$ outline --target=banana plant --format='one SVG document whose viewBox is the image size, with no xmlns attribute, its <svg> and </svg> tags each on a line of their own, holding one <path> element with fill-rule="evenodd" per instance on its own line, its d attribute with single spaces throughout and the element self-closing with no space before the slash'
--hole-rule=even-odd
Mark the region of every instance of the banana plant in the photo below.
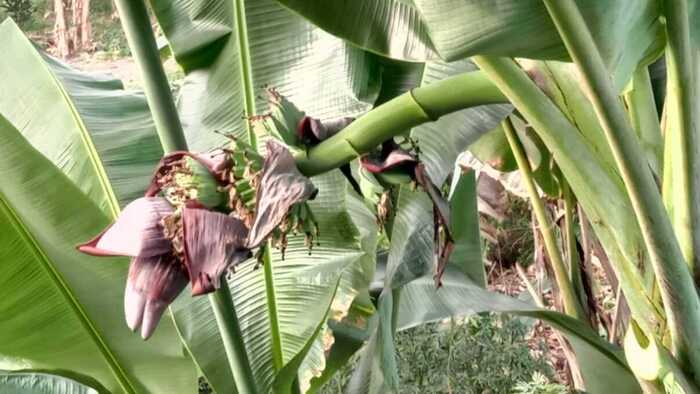
<svg viewBox="0 0 700 394">
<path fill-rule="evenodd" d="M 3 370 L 70 370 L 66 376 L 100 391 L 128 392 L 185 390 L 197 367 L 217 392 L 281 392 L 314 390 L 367 340 L 350 392 L 399 391 L 393 352 L 394 330 L 445 317 L 489 310 L 535 316 L 551 323 L 570 339 L 588 390 L 602 393 L 612 387 L 610 372 L 626 377 L 619 390 L 693 392 L 700 381 L 700 352 L 694 340 L 700 333 L 700 300 L 694 290 L 697 241 L 696 166 L 700 33 L 698 4 L 693 1 L 652 1 L 499 0 L 487 8 L 480 1 L 388 0 L 378 2 L 256 1 L 150 1 L 153 12 L 186 79 L 176 103 L 172 99 L 143 2 L 119 0 L 117 4 L 128 39 L 145 83 L 145 97 L 124 92 L 116 81 L 86 77 L 38 53 L 10 21 L 0 26 L 11 56 L 0 61 L 0 85 L 14 94 L 1 96 L 3 172 L 9 180 L 0 190 L 8 229 L 5 250 L 16 251 L 5 269 L 38 268 L 45 284 L 29 271 L 21 271 L 20 287 L 4 286 L 8 311 L 31 296 L 36 313 L 24 311 L 0 326 L 15 341 L 0 347 Z M 263 268 L 254 261 L 243 262 L 209 299 L 180 296 L 169 311 L 187 355 L 183 354 L 167 319 L 144 346 L 135 346 L 128 332 L 114 331 L 127 265 L 117 258 L 111 266 L 74 253 L 71 246 L 87 240 L 144 190 L 158 156 L 176 149 L 203 151 L 222 147 L 230 137 L 265 155 L 264 141 L 271 138 L 256 126 L 275 116 L 275 102 L 259 95 L 265 84 L 297 107 L 290 130 L 304 132 L 303 125 L 341 117 L 358 118 L 324 141 L 293 149 L 297 168 L 320 190 L 310 207 L 320 226 L 319 244 L 310 257 L 302 236 L 290 236 L 284 252 L 265 244 L 258 251 Z M 564 309 L 568 316 L 523 305 L 474 287 L 473 282 L 483 285 L 474 222 L 473 208 L 473 183 L 452 168 L 458 153 L 510 113 L 513 106 L 551 154 L 574 196 L 568 195 L 568 213 L 575 195 L 604 248 L 631 311 L 623 358 L 618 348 L 603 344 L 572 306 Z M 666 54 L 669 86 L 662 126 L 652 104 L 646 65 Z M 369 292 L 379 241 L 375 211 L 390 240 L 388 273 L 375 305 Z M 43 318 L 42 330 L 84 334 L 63 361 L 51 349 L 76 337 L 60 337 L 48 344 L 45 335 L 21 335 Z M 384 216 L 374 194 L 358 196 L 353 177 L 376 178 L 385 204 L 393 198 L 399 210 Z M 426 287 L 424 276 L 436 261 L 442 290 Z M 396 167 L 376 149 L 381 145 L 395 150 L 407 160 Z M 569 213 L 566 234 L 569 272 L 573 272 L 573 234 Z M 446 201 L 442 188 L 451 171 L 455 182 L 453 208 Z M 560 271 L 556 277 L 560 290 L 579 285 Z M 515 62 L 512 58 L 572 61 L 575 67 L 551 62 Z M 377 153 L 382 161 L 370 177 L 367 165 Z M 409 152 L 396 140 L 402 136 L 419 149 Z M 364 156 L 354 171 L 335 171 Z M 421 191 L 413 192 L 404 184 L 407 179 L 420 183 Z M 653 369 L 633 358 L 640 354 L 653 361 Z M 549 236 L 550 260 L 559 251 Z M 29 70 L 35 78 L 18 77 L 18 69 Z M 81 209 L 88 209 L 90 220 L 79 220 Z M 516 134 L 510 133 L 510 147 L 517 147 Z M 405 248 L 420 246 L 416 253 L 406 255 Z M 525 161 L 517 160 L 527 178 Z"/>
<path fill-rule="evenodd" d="M 550 151 L 603 244 L 630 305 L 633 321 L 644 335 L 627 334 L 641 345 L 664 341 L 671 356 L 661 358 L 678 366 L 659 370 L 677 379 L 670 384 L 664 375 L 640 378 L 646 384 L 665 384 L 669 390 L 693 391 L 697 380 L 697 349 L 691 338 L 698 335 L 698 296 L 694 290 L 696 205 L 691 197 L 695 186 L 696 137 L 698 52 L 697 2 L 689 1 L 649 2 L 501 1 L 487 8 L 476 1 L 441 2 L 418 0 L 409 2 L 388 1 L 377 4 L 385 18 L 411 15 L 397 23 L 403 34 L 390 35 L 387 26 L 363 25 L 357 30 L 352 21 L 372 18 L 371 8 L 333 2 L 324 8 L 310 2 L 280 1 L 329 31 L 365 48 L 398 58 L 407 54 L 391 50 L 418 41 L 444 59 L 453 60 L 470 55 L 532 127 Z M 660 128 L 645 67 L 663 54 L 667 57 L 669 89 L 665 109 L 665 155 L 663 175 L 660 171 Z M 568 79 L 557 64 L 532 66 L 497 56 L 517 57 L 544 60 L 570 60 L 575 64 L 574 79 Z M 606 25 L 607 17 L 617 21 Z"/>
</svg>

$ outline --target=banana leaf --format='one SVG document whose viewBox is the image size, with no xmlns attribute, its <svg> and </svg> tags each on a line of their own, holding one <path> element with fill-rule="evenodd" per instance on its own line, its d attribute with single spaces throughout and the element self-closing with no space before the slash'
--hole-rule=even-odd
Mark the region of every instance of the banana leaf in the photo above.
<svg viewBox="0 0 700 394">
<path fill-rule="evenodd" d="M 21 372 L 0 372 L 0 390 L 5 394 L 98 394 L 97 390 L 75 381 L 66 377 L 38 372 L 25 371 Z"/>
<path fill-rule="evenodd" d="M 11 19 L 0 24 L 0 51 L 5 54 L 0 61 L 0 112 L 20 130 L 22 134 L 32 145 L 57 166 L 94 202 L 110 216 L 114 217 L 122 206 L 143 194 L 162 152 L 145 98 L 139 93 L 124 91 L 121 81 L 103 75 L 82 73 L 38 51 Z"/>
<path fill-rule="evenodd" d="M 595 129 L 579 129 L 572 124 L 567 116 L 568 109 L 559 107 L 562 103 L 548 98 L 530 78 L 511 60 L 497 59 L 492 63 L 490 58 L 477 58 L 477 63 L 491 75 L 495 75 L 492 65 L 496 65 L 500 71 L 506 71 L 514 78 L 512 83 L 516 83 L 526 91 L 528 107 L 519 110 L 550 151 L 590 221 L 595 232 L 609 257 L 630 306 L 641 327 L 647 332 L 651 332 L 659 311 L 658 306 L 652 300 L 643 275 L 645 249 L 629 198 L 616 168 L 607 163 L 602 154 L 590 140 Z M 499 87 L 506 89 L 501 80 L 502 75 L 497 77 Z M 539 108 L 537 115 L 530 110 L 530 106 Z M 587 105 L 582 101 L 576 105 Z"/>
<path fill-rule="evenodd" d="M 454 61 L 478 54 L 552 60 L 567 60 L 567 52 L 542 2 L 538 0 L 392 0 L 376 1 L 366 0 L 350 2 L 341 1 L 277 0 L 296 11 L 327 31 L 370 51 L 394 58 L 413 61 L 435 59 L 436 54 L 443 60 Z M 660 12 L 658 2 L 651 0 L 602 0 L 596 1 L 578 0 L 577 3 L 592 33 L 607 67 L 614 77 L 615 86 L 621 91 L 639 63 L 652 60 L 663 47 L 663 28 L 658 20 Z"/>
<path fill-rule="evenodd" d="M 354 372 L 346 389 L 348 393 L 365 393 L 400 392 L 398 372 L 395 356 L 396 351 L 393 338 L 397 327 L 398 307 L 403 301 L 404 288 L 418 278 L 431 277 L 434 269 L 433 213 L 431 200 L 425 193 L 411 190 L 409 186 L 400 186 L 396 211 L 392 228 L 391 243 L 385 274 L 383 278 L 383 289 L 378 299 L 377 318 L 373 322 L 367 342 L 361 353 L 358 367 Z M 455 248 L 447 266 L 465 278 L 471 278 L 481 286 L 485 286 L 485 273 L 481 255 L 478 216 L 476 204 L 476 186 L 473 173 L 462 174 L 455 172 L 455 186 L 450 197 L 451 216 L 460 223 L 453 228 Z"/>
<path fill-rule="evenodd" d="M 27 142 L 13 125 L 0 115 L 0 174 L 4 180 L 0 186 L 0 287 L 0 311 L 4 317 L 0 322 L 0 370 L 34 369 L 69 371 L 74 374 L 92 377 L 111 392 L 191 393 L 195 389 L 196 377 L 193 365 L 184 354 L 172 325 L 165 321 L 150 341 L 144 342 L 126 328 L 123 315 L 123 299 L 128 263 L 124 258 L 103 261 L 78 253 L 73 246 L 90 238 L 108 224 L 109 220 L 103 211 L 77 188 L 64 174 Z"/>
<path fill-rule="evenodd" d="M 245 117 L 262 114 L 268 109 L 262 90 L 264 86 L 272 86 L 311 116 L 324 119 L 341 116 L 354 116 L 371 108 L 371 103 L 376 99 L 378 84 L 369 69 L 376 66 L 371 55 L 324 32 L 271 0 L 234 1 L 150 0 L 152 9 L 177 61 L 185 71 L 186 76 L 178 101 L 178 107 L 190 148 L 197 150 L 210 149 L 224 140 L 213 131 L 233 134 L 246 139 L 251 137 Z"/>
<path fill-rule="evenodd" d="M 583 376 L 587 392 L 594 394 L 601 393 L 640 393 L 641 389 L 626 363 L 623 352 L 601 338 L 584 323 L 560 313 L 542 309 L 508 296 L 487 291 L 466 279 L 461 272 L 447 272 L 441 288 L 436 290 L 431 277 L 422 277 L 410 283 L 403 288 L 398 313 L 398 328 L 405 329 L 429 322 L 460 316 L 464 316 L 482 312 L 493 312 L 514 314 L 543 320 L 564 334 L 573 348 Z"/>
</svg>

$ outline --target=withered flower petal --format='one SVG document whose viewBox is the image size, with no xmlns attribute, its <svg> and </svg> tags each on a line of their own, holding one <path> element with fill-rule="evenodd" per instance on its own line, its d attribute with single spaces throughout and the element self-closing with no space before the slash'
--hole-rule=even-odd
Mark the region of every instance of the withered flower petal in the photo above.
<svg viewBox="0 0 700 394">
<path fill-rule="evenodd" d="M 125 207 L 115 222 L 103 232 L 88 242 L 77 247 L 83 253 L 99 256 L 127 256 L 147 258 L 163 254 L 171 249 L 171 243 L 163 234 L 161 220 L 165 217 L 173 213 L 174 209 L 165 199 L 156 197 L 144 197 L 133 201 Z"/>
<path fill-rule="evenodd" d="M 264 161 L 261 180 L 256 195 L 256 215 L 255 220 L 248 236 L 247 247 L 251 249 L 258 246 L 277 227 L 281 224 L 290 209 L 294 204 L 314 197 L 317 190 L 310 180 L 301 174 L 297 168 L 293 157 L 287 148 L 271 139 L 266 145 L 267 153 Z"/>
<path fill-rule="evenodd" d="M 185 264 L 187 268 L 192 286 L 192 295 L 199 295 L 211 292 L 220 287 L 220 278 L 223 272 L 230 266 L 240 263 L 250 256 L 250 252 L 245 246 L 248 231 L 243 222 L 227 215 L 202 209 L 194 209 L 185 207 L 182 212 Z"/>
<path fill-rule="evenodd" d="M 355 120 L 351 117 L 343 117 L 326 121 L 324 122 L 316 118 L 305 116 L 299 121 L 296 132 L 298 137 L 304 145 L 313 146 L 330 137 L 342 130 Z"/>
<path fill-rule="evenodd" d="M 448 201 L 445 199 L 440 190 L 432 181 L 427 174 L 423 164 L 419 163 L 415 169 L 415 178 L 418 184 L 420 184 L 427 193 L 431 200 L 439 215 L 439 219 L 448 227 L 450 226 L 450 209 Z"/>
<path fill-rule="evenodd" d="M 434 253 L 435 273 L 434 278 L 436 287 L 443 285 L 441 280 L 454 247 L 454 241 L 451 234 L 450 223 L 451 208 L 438 187 L 432 181 L 427 174 L 423 164 L 419 163 L 415 169 L 415 179 L 427 193 L 433 203 L 434 217 L 434 238 L 435 246 Z"/>
<path fill-rule="evenodd" d="M 403 166 L 409 167 L 409 172 L 416 165 L 417 161 L 416 157 L 408 151 L 398 148 L 397 148 L 388 152 L 382 152 L 382 155 L 377 156 L 369 154 L 361 157 L 360 164 L 368 171 L 372 173 L 380 173 L 392 169 Z"/>
<path fill-rule="evenodd" d="M 133 332 L 140 328 L 143 340 L 149 338 L 155 329 L 164 311 L 168 306 L 187 285 L 187 275 L 183 267 L 171 253 L 163 255 L 145 258 L 139 257 L 133 259 L 130 265 L 125 294 L 124 305 L 127 324 Z"/>
</svg>

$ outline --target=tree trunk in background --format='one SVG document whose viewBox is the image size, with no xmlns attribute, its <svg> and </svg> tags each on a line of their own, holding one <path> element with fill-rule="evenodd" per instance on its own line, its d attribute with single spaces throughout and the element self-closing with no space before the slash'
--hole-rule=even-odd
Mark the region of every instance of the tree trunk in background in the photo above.
<svg viewBox="0 0 700 394">
<path fill-rule="evenodd" d="M 57 56 L 64 58 L 68 57 L 72 54 L 71 49 L 70 40 L 67 27 L 66 12 L 67 4 L 62 0 L 54 0 L 55 24 L 55 28 L 54 33 Z"/>
<path fill-rule="evenodd" d="M 90 49 L 91 45 L 91 27 L 89 18 L 90 12 L 90 0 L 54 0 L 54 9 L 56 18 L 54 35 L 55 37 L 56 53 L 57 57 L 66 58 L 81 50 Z"/>
<path fill-rule="evenodd" d="M 71 36 L 75 51 L 89 49 L 91 41 L 91 28 L 89 20 L 89 12 L 90 0 L 72 0 L 72 5 L 71 9 L 72 13 L 72 17 Z"/>
<path fill-rule="evenodd" d="M 82 48 L 87 49 L 91 46 L 92 38 L 92 33 L 91 26 L 89 18 L 90 12 L 90 0 L 82 0 L 82 8 L 80 25 L 81 39 Z"/>
</svg>

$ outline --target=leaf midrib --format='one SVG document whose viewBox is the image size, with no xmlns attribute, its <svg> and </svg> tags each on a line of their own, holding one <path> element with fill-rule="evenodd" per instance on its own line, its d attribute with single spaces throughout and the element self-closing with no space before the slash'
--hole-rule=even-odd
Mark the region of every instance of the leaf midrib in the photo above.
<svg viewBox="0 0 700 394">
<path fill-rule="evenodd" d="M 255 95 L 253 89 L 253 79 L 245 7 L 245 0 L 233 0 L 235 21 L 238 43 L 239 66 L 242 83 L 245 115 L 248 118 L 255 115 Z M 283 349 L 274 283 L 274 277 L 270 261 L 269 248 L 271 244 L 267 243 L 265 252 L 264 277 L 266 292 L 266 301 L 268 314 L 270 322 L 270 330 L 273 364 L 276 371 L 282 370 L 283 364 Z M 253 149 L 258 149 L 255 132 L 246 118 L 245 123 L 248 139 Z"/>
<path fill-rule="evenodd" d="M 111 350 L 81 304 L 59 272 L 53 265 L 47 255 L 43 250 L 27 228 L 20 219 L 19 215 L 16 212 L 9 204 L 5 196 L 0 193 L 0 212 L 4 212 L 8 216 L 10 223 L 24 242 L 40 263 L 51 280 L 65 299 L 85 330 L 93 341 L 108 365 L 114 376 L 124 390 L 128 393 L 136 394 L 136 390 L 127 375 L 124 369 L 119 362 L 115 354 Z"/>
<path fill-rule="evenodd" d="M 104 212 L 112 219 L 117 217 L 120 210 L 119 204 L 106 172 L 104 166 L 85 124 L 80 116 L 78 111 L 70 96 L 54 73 L 48 66 L 36 49 L 31 53 L 39 62 L 44 70 L 52 80 L 56 88 L 64 99 L 64 103 L 66 104 L 77 127 L 81 140 L 99 183 L 101 188 L 105 194 L 108 212 Z M 32 45 L 28 38 L 21 36 L 28 41 L 28 45 Z"/>
<path fill-rule="evenodd" d="M 247 29 L 247 25 L 245 7 L 245 0 L 233 0 L 235 22 L 238 43 L 239 67 L 243 88 L 243 94 L 245 117 L 246 117 L 245 124 L 246 131 L 250 145 L 256 148 L 256 137 L 253 129 L 247 119 L 248 118 L 255 115 L 256 110 L 255 105 L 255 96 L 253 87 L 252 66 L 250 58 L 250 49 Z"/>
</svg>

